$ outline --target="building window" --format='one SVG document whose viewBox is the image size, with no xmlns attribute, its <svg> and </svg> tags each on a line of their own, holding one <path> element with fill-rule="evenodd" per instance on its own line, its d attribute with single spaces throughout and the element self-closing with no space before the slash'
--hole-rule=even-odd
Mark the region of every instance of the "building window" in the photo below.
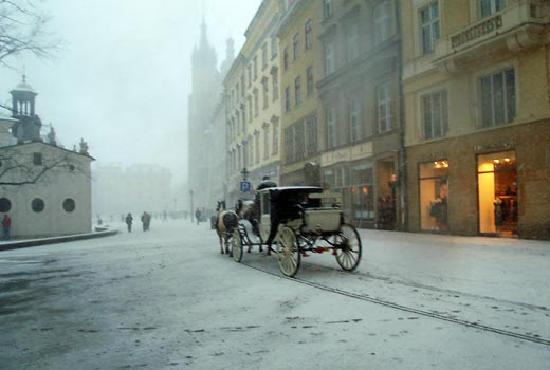
<svg viewBox="0 0 550 370">
<path fill-rule="evenodd" d="M 252 167 L 254 163 L 254 139 L 252 135 L 248 135 L 248 141 L 243 147 L 243 155 L 249 160 L 245 161 L 247 162 L 249 167 Z"/>
<path fill-rule="evenodd" d="M 376 45 L 381 43 L 389 38 L 391 34 L 391 7 L 389 1 L 384 1 L 374 7 L 373 13 L 374 25 L 374 44 Z"/>
<path fill-rule="evenodd" d="M 266 125 L 263 129 L 263 157 L 264 161 L 269 159 L 269 127 Z"/>
<path fill-rule="evenodd" d="M 305 49 L 308 50 L 312 48 L 313 39 L 312 36 L 312 20 L 310 19 L 306 21 L 305 26 Z"/>
<path fill-rule="evenodd" d="M 288 48 L 285 48 L 283 52 L 283 67 L 284 71 L 287 71 L 289 67 L 289 57 Z"/>
<path fill-rule="evenodd" d="M 76 206 L 74 199 L 68 198 L 64 200 L 62 205 L 64 210 L 68 212 L 72 212 L 75 210 Z"/>
<path fill-rule="evenodd" d="M 294 144 L 294 149 L 295 153 L 294 158 L 296 160 L 300 160 L 304 159 L 305 153 L 305 128 L 304 121 L 301 121 L 294 125 L 294 137 L 295 135 Z"/>
<path fill-rule="evenodd" d="M 257 56 L 254 56 L 253 63 L 253 76 L 254 80 L 256 80 L 258 76 L 258 67 Z"/>
<path fill-rule="evenodd" d="M 294 62 L 298 57 L 299 49 L 299 35 L 297 32 L 293 37 L 292 43 L 293 53 L 293 58 Z"/>
<path fill-rule="evenodd" d="M 286 162 L 289 163 L 294 162 L 294 130 L 293 126 L 292 126 L 285 128 L 285 146 Z"/>
<path fill-rule="evenodd" d="M 326 140 L 328 149 L 336 147 L 336 126 L 335 109 L 332 107 L 326 109 L 325 113 L 326 127 Z"/>
<path fill-rule="evenodd" d="M 290 89 L 291 88 L 287 87 L 285 89 L 285 110 L 286 112 L 290 112 L 291 108 L 291 104 Z"/>
<path fill-rule="evenodd" d="M 352 198 L 353 216 L 355 220 L 370 221 L 374 221 L 374 206 L 373 177 L 372 167 L 365 165 L 360 166 L 351 167 L 351 188 Z"/>
<path fill-rule="evenodd" d="M 334 174 L 333 170 L 329 169 L 330 170 L 324 170 L 323 175 L 323 187 L 326 189 L 333 189 L 334 187 L 335 180 L 334 179 Z"/>
<path fill-rule="evenodd" d="M 421 36 L 422 38 L 422 51 L 424 55 L 427 54 L 433 53 L 435 49 L 435 43 L 440 37 L 439 7 L 438 2 L 434 1 L 420 9 Z"/>
<path fill-rule="evenodd" d="M 306 120 L 306 152 L 307 156 L 314 155 L 317 151 L 317 122 L 315 116 L 309 116 Z"/>
<path fill-rule="evenodd" d="M 307 96 L 311 96 L 313 94 L 314 88 L 313 68 L 312 66 L 311 66 L 307 68 Z"/>
<path fill-rule="evenodd" d="M 447 131 L 447 96 L 445 91 L 441 91 L 436 93 L 423 96 L 422 99 L 422 110 L 424 133 L 424 139 L 430 139 L 437 138 L 445 135 Z"/>
<path fill-rule="evenodd" d="M 353 23 L 346 31 L 346 59 L 348 63 L 354 60 L 359 57 L 360 53 L 360 46 L 359 23 Z"/>
<path fill-rule="evenodd" d="M 491 75 L 485 76 L 480 79 L 481 91 L 481 119 L 482 127 L 490 127 L 513 122 L 516 114 L 516 102 L 515 73 L 513 69 L 509 69 Z"/>
<path fill-rule="evenodd" d="M 377 112 L 378 132 L 381 133 L 388 131 L 392 128 L 391 121 L 391 103 L 390 86 L 390 82 L 388 81 L 377 87 Z"/>
<path fill-rule="evenodd" d="M 259 164 L 260 160 L 260 136 L 259 131 L 257 131 L 254 133 L 255 151 L 255 163 L 258 164 Z"/>
<path fill-rule="evenodd" d="M 248 87 L 250 88 L 252 85 L 252 66 L 250 65 L 249 64 L 247 68 L 248 76 Z M 243 87 L 244 89 L 244 86 Z"/>
<path fill-rule="evenodd" d="M 420 207 L 421 221 L 421 230 L 444 231 L 448 230 L 447 217 L 447 204 L 448 186 L 447 182 L 448 170 L 448 162 L 445 160 L 438 161 L 420 164 L 419 169 Z"/>
<path fill-rule="evenodd" d="M 279 92 L 278 75 L 278 70 L 276 69 L 274 69 L 272 73 L 272 91 L 273 101 L 277 100 L 279 96 Z"/>
<path fill-rule="evenodd" d="M 480 17 L 483 18 L 490 16 L 502 10 L 506 7 L 506 0 L 478 0 Z"/>
<path fill-rule="evenodd" d="M 259 96 L 258 91 L 256 88 L 253 93 L 254 99 L 254 116 L 258 116 L 259 112 Z"/>
<path fill-rule="evenodd" d="M 271 58 L 274 59 L 277 55 L 277 40 L 274 36 L 271 40 Z"/>
<path fill-rule="evenodd" d="M 34 212 L 38 213 L 43 211 L 44 209 L 44 201 L 38 197 L 31 202 L 31 206 Z"/>
<path fill-rule="evenodd" d="M 12 204 L 10 200 L 6 198 L 0 198 L 0 212 L 7 212 L 11 210 L 12 206 Z"/>
<path fill-rule="evenodd" d="M 360 140 L 362 136 L 362 132 L 361 128 L 362 124 L 362 108 L 360 99 L 357 97 L 352 97 L 349 102 L 349 116 L 350 138 L 350 142 L 354 143 Z"/>
<path fill-rule="evenodd" d="M 262 46 L 262 55 L 261 59 L 262 65 L 262 70 L 264 70 L 267 68 L 268 64 L 268 47 L 267 42 L 263 42 L 265 43 Z"/>
<path fill-rule="evenodd" d="M 323 3 L 323 9 L 324 17 L 327 18 L 331 17 L 333 13 L 332 2 L 332 0 L 324 0 Z"/>
<path fill-rule="evenodd" d="M 36 165 L 41 165 L 43 164 L 43 160 L 42 153 L 38 152 L 34 152 L 33 155 L 33 164 Z"/>
<path fill-rule="evenodd" d="M 295 98 L 295 105 L 298 106 L 301 102 L 301 88 L 300 84 L 301 84 L 299 75 L 298 77 L 296 77 L 294 82 Z"/>
<path fill-rule="evenodd" d="M 268 108 L 269 104 L 269 98 L 268 94 L 269 82 L 268 78 L 263 78 L 262 81 L 262 99 L 263 103 L 262 105 L 264 110 Z"/>
<path fill-rule="evenodd" d="M 242 90 L 241 88 L 241 94 L 240 92 L 241 97 L 244 97 L 244 93 L 245 79 L 244 72 L 242 75 L 241 73 L 240 79 L 240 83 L 243 88 Z M 237 86 L 237 96 L 238 94 L 238 89 L 239 91 L 238 87 L 238 83 Z"/>
<path fill-rule="evenodd" d="M 248 117 L 248 122 L 250 123 L 252 122 L 253 112 L 253 100 L 252 96 L 249 96 L 248 99 L 249 110 Z M 243 121 L 244 119 L 244 110 L 243 112 Z M 244 134 L 244 130 L 243 128 L 243 132 Z"/>
<path fill-rule="evenodd" d="M 327 42 L 325 42 L 324 48 L 325 76 L 328 76 L 333 73 L 335 69 L 334 52 L 335 52 L 334 47 L 334 41 L 332 40 L 327 40 Z"/>
<path fill-rule="evenodd" d="M 273 142 L 272 143 L 272 154 L 275 155 L 278 153 L 279 142 L 279 138 L 278 123 L 273 123 L 272 138 Z"/>
</svg>

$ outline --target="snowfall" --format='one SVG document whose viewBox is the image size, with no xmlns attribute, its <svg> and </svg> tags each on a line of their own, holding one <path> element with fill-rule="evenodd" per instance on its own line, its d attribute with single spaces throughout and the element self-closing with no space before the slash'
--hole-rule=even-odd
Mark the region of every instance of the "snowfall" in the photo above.
<svg viewBox="0 0 550 370">
<path fill-rule="evenodd" d="M 196 225 L 184 220 L 163 222 L 153 219 L 151 231 L 146 233 L 137 228 L 130 235 L 119 225 L 121 232 L 112 237 L 5 251 L 0 253 L 0 369 L 406 369 L 550 369 L 550 242 L 489 238 L 470 238 L 362 230 L 363 257 L 357 272 L 344 273 L 329 253 L 304 257 L 296 278 L 284 278 L 278 270 L 277 259 L 255 249 L 239 263 L 220 253 L 216 233 L 206 224 Z"/>
</svg>

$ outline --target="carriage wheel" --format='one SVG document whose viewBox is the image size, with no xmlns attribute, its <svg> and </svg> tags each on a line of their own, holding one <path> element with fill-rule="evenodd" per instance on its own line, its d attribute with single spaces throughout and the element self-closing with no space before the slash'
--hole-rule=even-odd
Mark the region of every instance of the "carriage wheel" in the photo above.
<svg viewBox="0 0 550 370">
<path fill-rule="evenodd" d="M 232 252 L 233 258 L 236 262 L 240 262 L 242 259 L 243 249 L 241 237 L 238 227 L 234 232 L 232 240 Z"/>
<path fill-rule="evenodd" d="M 359 264 L 362 256 L 362 244 L 360 236 L 357 230 L 352 225 L 346 224 L 341 225 L 340 235 L 337 237 L 343 239 L 337 243 L 336 254 L 336 260 L 343 270 L 350 272 L 354 271 Z"/>
<path fill-rule="evenodd" d="M 278 237 L 277 250 L 278 254 L 277 257 L 280 270 L 285 276 L 294 277 L 299 269 L 300 261 L 300 253 L 299 248 L 294 231 L 291 227 L 286 226 L 282 226 L 278 232 Z"/>
</svg>

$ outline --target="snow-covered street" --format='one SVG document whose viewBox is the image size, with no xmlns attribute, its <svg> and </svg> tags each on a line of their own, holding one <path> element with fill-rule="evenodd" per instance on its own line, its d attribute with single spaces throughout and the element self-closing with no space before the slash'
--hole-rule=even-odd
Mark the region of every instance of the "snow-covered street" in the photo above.
<svg viewBox="0 0 550 370">
<path fill-rule="evenodd" d="M 216 234 L 205 224 L 197 226 L 185 221 L 155 222 L 150 233 L 122 233 L 114 237 L 0 252 L 0 369 L 408 369 L 547 369 L 550 365 L 550 243 L 508 239 L 467 238 L 362 230 L 364 248 L 363 259 L 357 273 L 343 273 L 330 254 L 314 255 L 304 259 L 296 279 L 281 278 L 275 258 L 256 252 L 244 255 L 242 265 L 220 254 Z"/>
</svg>

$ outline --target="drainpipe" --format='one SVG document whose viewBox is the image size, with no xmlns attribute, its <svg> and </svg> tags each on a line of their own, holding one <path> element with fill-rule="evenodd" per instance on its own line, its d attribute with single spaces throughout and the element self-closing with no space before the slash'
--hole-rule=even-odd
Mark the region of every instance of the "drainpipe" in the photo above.
<svg viewBox="0 0 550 370">
<path fill-rule="evenodd" d="M 400 0 L 395 1 L 396 6 L 397 32 L 399 37 L 398 60 L 399 97 L 399 114 L 400 136 L 400 143 L 398 163 L 399 169 L 399 179 L 400 209 L 401 213 L 400 228 L 401 231 L 408 231 L 407 186 L 407 160 L 405 148 L 405 128 L 404 107 L 405 105 L 403 87 L 403 75 L 402 40 L 401 17 Z"/>
</svg>

